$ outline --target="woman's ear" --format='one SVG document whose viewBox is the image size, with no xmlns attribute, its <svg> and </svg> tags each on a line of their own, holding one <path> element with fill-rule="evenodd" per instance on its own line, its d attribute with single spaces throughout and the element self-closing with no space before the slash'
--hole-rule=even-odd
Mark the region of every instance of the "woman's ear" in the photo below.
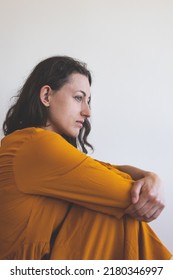
<svg viewBox="0 0 173 280">
<path fill-rule="evenodd" d="M 49 87 L 51 86 L 45 85 L 40 89 L 40 99 L 44 106 L 49 107 L 50 103 L 50 99 L 52 91 L 53 90 Z"/>
</svg>

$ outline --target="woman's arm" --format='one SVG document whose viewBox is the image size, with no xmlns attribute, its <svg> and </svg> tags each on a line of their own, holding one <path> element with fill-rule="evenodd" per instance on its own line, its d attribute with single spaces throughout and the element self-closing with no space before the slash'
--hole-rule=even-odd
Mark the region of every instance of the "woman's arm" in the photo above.
<svg viewBox="0 0 173 280">
<path fill-rule="evenodd" d="M 123 166 L 115 166 L 117 169 L 130 175 L 135 181 L 131 189 L 131 198 L 132 204 L 126 209 L 126 213 L 128 214 L 136 219 L 146 221 L 146 222 L 150 222 L 158 217 L 164 208 L 165 207 L 164 203 L 163 188 L 161 180 L 158 175 L 153 172 L 147 171 L 131 166 L 125 165 L 121 165 Z"/>
<path fill-rule="evenodd" d="M 122 172 L 122 176 L 129 176 L 135 181 L 132 186 L 131 191 L 131 205 L 126 209 L 125 213 L 136 219 L 141 221 L 150 222 L 158 217 L 164 208 L 164 204 L 163 187 L 161 180 L 158 175 L 153 172 L 143 170 L 136 167 L 131 166 L 127 165 L 112 165 L 108 163 L 102 161 L 98 161 L 103 165 L 111 170 L 116 172 L 118 171 Z"/>
<path fill-rule="evenodd" d="M 126 173 L 128 174 L 136 181 L 145 177 L 149 175 L 151 172 L 140 169 L 139 168 L 128 165 L 114 165 L 114 167 L 121 171 Z"/>
<path fill-rule="evenodd" d="M 114 172 L 93 159 L 85 155 L 72 146 L 59 135 L 50 131 L 39 130 L 20 146 L 15 156 L 13 169 L 17 188 L 24 193 L 44 196 L 56 198 L 68 201 L 88 208 L 97 211 L 107 214 L 113 215 L 119 218 L 124 215 L 124 210 L 129 206 L 131 201 L 130 197 L 130 193 L 133 182 L 130 176 L 124 177 L 120 175 L 121 171 Z"/>
</svg>

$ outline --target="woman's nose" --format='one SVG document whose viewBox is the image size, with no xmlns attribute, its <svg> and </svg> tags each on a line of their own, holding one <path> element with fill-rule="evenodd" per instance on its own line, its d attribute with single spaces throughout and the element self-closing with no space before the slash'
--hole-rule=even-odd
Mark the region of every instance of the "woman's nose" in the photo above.
<svg viewBox="0 0 173 280">
<path fill-rule="evenodd" d="M 81 111 L 81 115 L 86 117 L 90 117 L 91 115 L 91 110 L 89 104 L 87 103 L 88 104 L 84 104 Z"/>
</svg>

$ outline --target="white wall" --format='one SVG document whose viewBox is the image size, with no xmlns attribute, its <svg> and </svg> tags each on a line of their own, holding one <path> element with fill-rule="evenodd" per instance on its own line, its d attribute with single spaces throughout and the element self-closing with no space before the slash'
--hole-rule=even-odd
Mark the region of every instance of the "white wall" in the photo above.
<svg viewBox="0 0 173 280">
<path fill-rule="evenodd" d="M 173 184 L 172 180 L 173 134 L 173 103 L 172 99 L 173 85 L 172 81 L 173 73 L 173 1 L 169 0 L 73 0 L 8 0 L 4 1 L 0 0 L 0 30 L 1 46 L 0 59 L 1 63 L 0 72 L 1 85 L 0 122 L 1 126 L 9 104 L 9 98 L 14 95 L 36 63 L 49 56 L 56 55 L 69 55 L 87 62 L 93 74 L 92 99 L 92 108 L 93 112 L 92 121 L 93 132 L 90 138 L 96 149 L 93 157 L 117 164 L 130 164 L 148 170 L 152 170 L 161 175 L 165 185 L 165 194 L 167 206 L 159 218 L 151 224 L 156 232 L 168 248 L 173 252 L 173 224 L 172 220 L 173 208 L 172 202 Z"/>
</svg>

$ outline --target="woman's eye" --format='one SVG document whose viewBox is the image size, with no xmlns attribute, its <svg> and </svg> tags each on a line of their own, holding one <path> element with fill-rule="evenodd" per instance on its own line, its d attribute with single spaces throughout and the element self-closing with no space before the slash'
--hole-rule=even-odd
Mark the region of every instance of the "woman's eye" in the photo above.
<svg viewBox="0 0 173 280">
<path fill-rule="evenodd" d="M 78 102 L 82 101 L 82 96 L 76 96 L 74 97 Z"/>
</svg>

